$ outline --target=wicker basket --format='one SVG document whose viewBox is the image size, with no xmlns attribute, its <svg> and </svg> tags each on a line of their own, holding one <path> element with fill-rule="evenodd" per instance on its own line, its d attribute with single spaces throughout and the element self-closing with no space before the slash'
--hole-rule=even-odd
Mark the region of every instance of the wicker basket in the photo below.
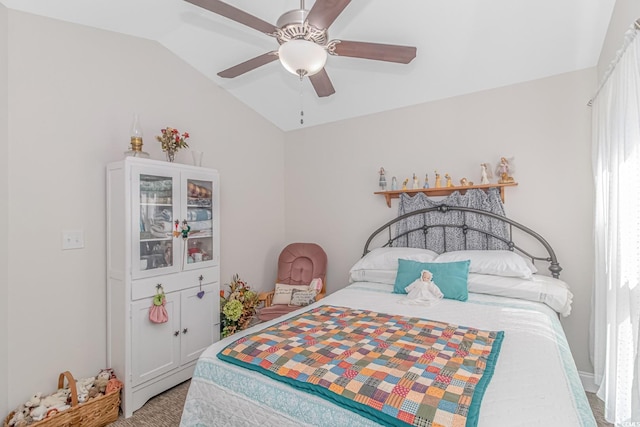
<svg viewBox="0 0 640 427">
<path fill-rule="evenodd" d="M 69 371 L 60 374 L 58 382 L 58 390 L 64 386 L 64 380 L 66 377 L 71 393 L 71 408 L 37 422 L 30 424 L 30 427 L 103 427 L 117 420 L 120 402 L 120 391 L 122 384 L 116 390 L 102 396 L 93 398 L 84 403 L 78 403 L 78 397 L 77 393 L 76 382 Z M 11 412 L 4 420 L 4 427 L 8 427 L 9 422 L 15 413 Z"/>
</svg>

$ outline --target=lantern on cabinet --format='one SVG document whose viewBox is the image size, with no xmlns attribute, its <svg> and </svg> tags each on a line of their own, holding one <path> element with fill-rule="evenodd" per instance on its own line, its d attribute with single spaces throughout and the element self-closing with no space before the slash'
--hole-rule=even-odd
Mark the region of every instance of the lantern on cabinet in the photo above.
<svg viewBox="0 0 640 427">
<path fill-rule="evenodd" d="M 142 128 L 140 124 L 139 114 L 134 114 L 130 131 L 130 150 L 126 151 L 124 155 L 131 157 L 135 157 L 148 158 L 150 157 L 148 153 L 142 150 L 143 142 L 143 135 Z"/>
</svg>

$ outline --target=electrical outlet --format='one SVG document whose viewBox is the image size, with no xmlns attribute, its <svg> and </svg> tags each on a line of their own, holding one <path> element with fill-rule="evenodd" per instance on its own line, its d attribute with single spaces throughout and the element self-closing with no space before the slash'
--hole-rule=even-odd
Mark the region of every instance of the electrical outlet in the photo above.
<svg viewBox="0 0 640 427">
<path fill-rule="evenodd" d="M 62 231 L 62 250 L 75 249 L 79 249 L 84 247 L 84 239 L 82 230 L 77 230 L 73 231 Z"/>
</svg>

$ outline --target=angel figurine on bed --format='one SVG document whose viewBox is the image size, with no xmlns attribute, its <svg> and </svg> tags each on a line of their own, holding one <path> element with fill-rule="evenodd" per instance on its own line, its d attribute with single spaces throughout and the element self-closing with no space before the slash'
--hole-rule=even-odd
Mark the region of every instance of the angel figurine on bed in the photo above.
<svg viewBox="0 0 640 427">
<path fill-rule="evenodd" d="M 400 301 L 405 304 L 429 306 L 443 298 L 443 294 L 437 285 L 433 281 L 433 274 L 428 270 L 422 270 L 421 276 L 405 288 L 408 294 L 406 299 Z"/>
</svg>

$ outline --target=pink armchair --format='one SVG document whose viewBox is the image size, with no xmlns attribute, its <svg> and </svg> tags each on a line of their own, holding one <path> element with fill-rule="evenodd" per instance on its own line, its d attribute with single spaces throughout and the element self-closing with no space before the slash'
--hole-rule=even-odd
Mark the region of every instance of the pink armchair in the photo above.
<svg viewBox="0 0 640 427">
<path fill-rule="evenodd" d="M 323 287 L 316 297 L 317 301 L 326 295 L 326 278 L 327 256 L 324 250 L 318 245 L 314 243 L 292 243 L 285 247 L 281 253 L 278 260 L 277 283 L 289 285 L 309 285 L 312 280 L 316 278 L 322 279 Z M 262 321 L 267 321 L 300 308 L 286 304 L 272 304 L 274 291 L 260 293 L 260 298 L 264 303 L 264 307 L 259 310 L 258 318 Z"/>
</svg>

